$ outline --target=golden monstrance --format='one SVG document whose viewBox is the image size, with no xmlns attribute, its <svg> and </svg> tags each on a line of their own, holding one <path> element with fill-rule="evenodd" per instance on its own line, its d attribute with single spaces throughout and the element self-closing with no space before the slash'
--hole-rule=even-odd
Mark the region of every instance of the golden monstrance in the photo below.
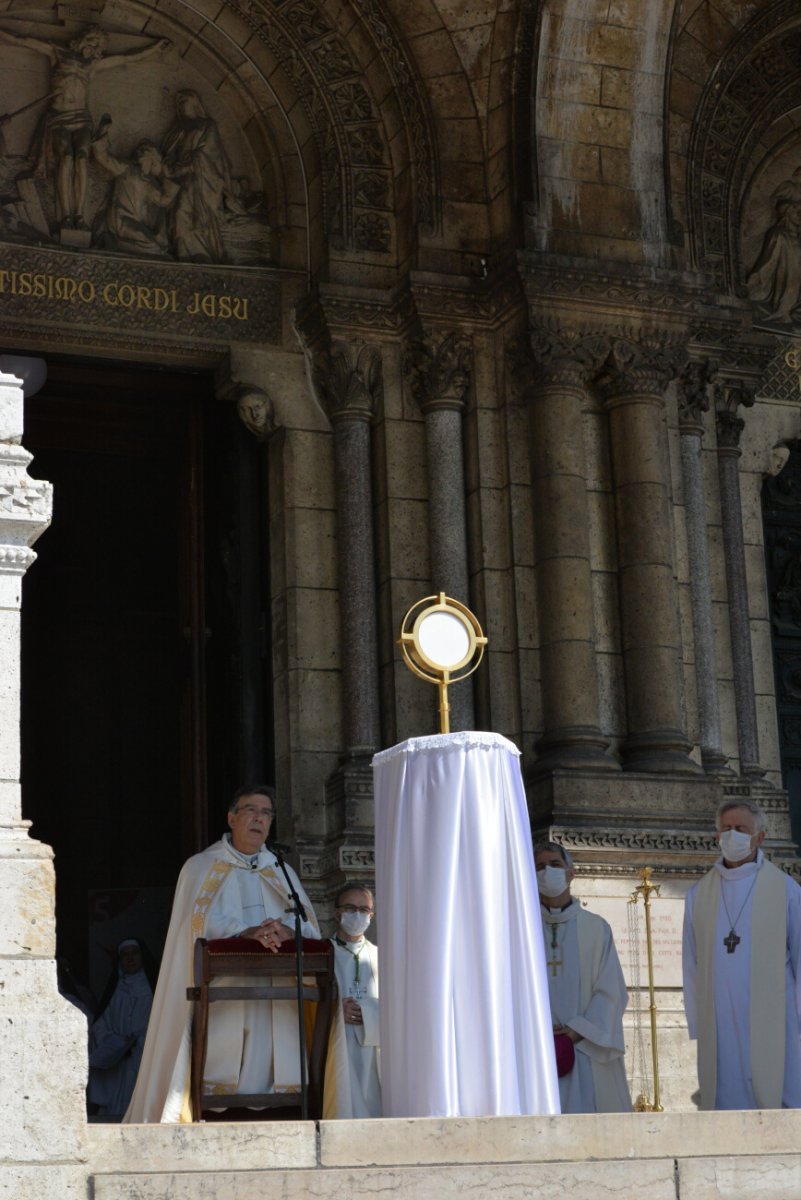
<svg viewBox="0 0 801 1200">
<path fill-rule="evenodd" d="M 466 678 L 476 670 L 482 659 L 487 640 L 475 615 L 464 605 L 441 592 L 421 599 L 410 608 L 403 620 L 398 641 L 407 665 L 419 677 L 438 686 L 439 694 L 440 732 L 450 733 L 450 706 L 448 700 L 448 686 Z"/>
</svg>

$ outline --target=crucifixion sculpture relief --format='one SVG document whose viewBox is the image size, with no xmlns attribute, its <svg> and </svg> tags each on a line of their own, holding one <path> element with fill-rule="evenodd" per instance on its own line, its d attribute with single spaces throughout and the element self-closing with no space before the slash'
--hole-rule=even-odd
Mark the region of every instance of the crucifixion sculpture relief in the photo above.
<svg viewBox="0 0 801 1200">
<path fill-rule="evenodd" d="M 93 125 L 88 105 L 91 80 L 99 72 L 127 64 L 140 62 L 166 50 L 171 45 L 168 39 L 155 40 L 142 49 L 106 55 L 108 36 L 98 26 L 91 26 L 71 41 L 66 48 L 37 37 L 16 34 L 0 27 L 0 42 L 33 50 L 45 56 L 51 65 L 48 93 L 40 99 L 48 105 L 37 127 L 28 155 L 35 169 L 54 179 L 57 219 L 61 228 L 86 230 L 85 208 L 90 147 Z"/>
</svg>

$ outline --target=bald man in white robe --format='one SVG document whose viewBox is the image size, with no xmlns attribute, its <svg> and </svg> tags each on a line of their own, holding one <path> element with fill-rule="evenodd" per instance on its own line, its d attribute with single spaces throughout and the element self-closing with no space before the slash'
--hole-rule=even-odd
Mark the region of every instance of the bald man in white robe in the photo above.
<svg viewBox="0 0 801 1200">
<path fill-rule="evenodd" d="M 611 930 L 606 920 L 584 909 L 571 895 L 571 884 L 576 874 L 570 857 L 565 849 L 552 841 L 535 846 L 535 861 L 540 899 L 550 1000 L 554 1033 L 571 1039 L 576 1057 L 572 1068 L 559 1078 L 561 1113 L 631 1112 L 631 1101 L 625 1072 L 622 1016 L 629 999 Z"/>
<path fill-rule="evenodd" d="M 801 1107 L 801 887 L 763 857 L 761 847 L 765 837 L 765 816 L 754 802 L 726 801 L 717 812 L 717 836 L 722 856 L 686 898 L 683 942 L 684 1000 L 690 1038 L 698 1040 L 698 1069 L 701 1109 L 743 1109 Z"/>
</svg>

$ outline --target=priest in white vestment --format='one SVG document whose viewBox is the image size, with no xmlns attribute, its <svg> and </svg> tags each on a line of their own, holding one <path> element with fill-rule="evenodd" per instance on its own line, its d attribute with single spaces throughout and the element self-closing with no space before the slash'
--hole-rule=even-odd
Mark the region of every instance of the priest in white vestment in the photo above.
<svg viewBox="0 0 801 1200">
<path fill-rule="evenodd" d="M 378 985 L 378 948 L 364 937 L 374 914 L 372 892 L 358 884 L 349 883 L 344 885 L 335 898 L 336 935 L 331 939 L 335 954 L 335 970 L 339 999 L 332 1035 L 333 1061 L 330 1056 L 326 1074 L 324 1118 L 366 1118 L 382 1116 L 380 1071 Z"/>
<path fill-rule="evenodd" d="M 260 785 L 238 789 L 228 813 L 229 831 L 220 841 L 186 861 L 179 878 L 136 1089 L 124 1119 L 126 1123 L 191 1122 L 189 1094 L 192 1004 L 186 997 L 186 988 L 192 985 L 194 944 L 197 938 L 250 937 L 272 951 L 295 934 L 288 887 L 275 855 L 264 844 L 274 816 L 274 793 L 270 787 Z M 229 1001 L 210 1005 L 203 1094 L 286 1092 L 300 1091 L 300 1059 L 296 1002 Z M 292 868 L 286 867 L 309 917 L 301 929 L 302 937 L 320 937 L 312 907 Z M 235 986 L 240 978 L 231 976 L 217 982 Z"/>
<path fill-rule="evenodd" d="M 632 1107 L 624 1066 L 625 1049 L 622 1018 L 629 999 L 610 927 L 604 919 L 584 909 L 571 894 L 571 884 L 576 874 L 570 854 L 555 842 L 543 842 L 534 848 L 543 927 L 547 974 L 554 1034 L 571 1040 L 576 1058 L 572 1067 L 558 1078 L 562 1113 L 629 1112 Z"/>
<path fill-rule="evenodd" d="M 743 1109 L 801 1107 L 801 887 L 763 857 L 761 846 L 765 837 L 765 817 L 758 805 L 749 800 L 728 800 L 718 808 L 717 834 L 722 856 L 686 897 L 683 939 L 684 1002 L 690 1038 L 698 1040 L 698 1072 L 701 1109 Z"/>
</svg>

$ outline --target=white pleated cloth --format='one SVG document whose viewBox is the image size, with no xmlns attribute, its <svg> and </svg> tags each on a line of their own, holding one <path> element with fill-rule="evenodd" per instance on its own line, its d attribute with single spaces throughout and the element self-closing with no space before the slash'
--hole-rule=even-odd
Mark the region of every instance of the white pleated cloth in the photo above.
<svg viewBox="0 0 801 1200">
<path fill-rule="evenodd" d="M 517 747 L 498 734 L 463 732 L 408 740 L 374 756 L 377 905 L 381 973 L 380 1026 L 384 1117 L 549 1114 L 560 1112 L 540 913 L 529 823 Z"/>
</svg>

